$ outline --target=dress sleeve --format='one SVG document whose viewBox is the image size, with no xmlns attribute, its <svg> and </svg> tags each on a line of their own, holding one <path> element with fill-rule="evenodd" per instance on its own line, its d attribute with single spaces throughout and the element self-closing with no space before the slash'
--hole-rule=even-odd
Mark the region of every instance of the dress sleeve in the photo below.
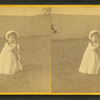
<svg viewBox="0 0 100 100">
<path fill-rule="evenodd" d="M 93 51 L 94 51 L 98 48 L 95 46 L 93 46 L 89 41 L 88 48 L 89 49 Z"/>
<path fill-rule="evenodd" d="M 8 43 L 5 43 L 5 49 L 9 51 L 10 51 L 14 50 L 15 46 L 15 45 L 11 47 L 11 45 L 10 47 Z"/>
</svg>

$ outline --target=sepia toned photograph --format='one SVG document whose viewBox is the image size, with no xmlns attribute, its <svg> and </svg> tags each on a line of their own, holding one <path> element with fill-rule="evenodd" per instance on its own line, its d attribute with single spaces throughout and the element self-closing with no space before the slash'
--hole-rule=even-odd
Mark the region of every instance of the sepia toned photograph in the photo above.
<svg viewBox="0 0 100 100">
<path fill-rule="evenodd" d="M 64 93 L 68 94 L 69 93 L 73 94 L 74 93 L 99 93 L 100 91 L 100 61 L 100 7 L 90 7 L 86 6 L 80 7 L 69 6 L 63 7 L 45 6 L 38 7 L 40 6 L 19 6 L 21 7 L 14 6 L 8 7 L 0 7 L 0 93 L 31 93 L 36 94 L 43 93 L 47 94 Z"/>
<path fill-rule="evenodd" d="M 52 58 L 52 68 L 51 72 L 52 80 L 52 93 L 100 93 L 100 7 L 53 7 L 52 10 L 52 23 L 53 27 L 52 34 L 52 44 L 51 48 L 52 48 L 51 52 Z"/>
<path fill-rule="evenodd" d="M 51 18 L 49 14 L 50 12 L 50 8 L 48 13 L 48 8 L 42 7 L 0 7 L 0 93 L 39 93 L 43 92 L 42 93 L 46 92 L 46 93 L 50 92 L 50 71 L 51 53 Z"/>
</svg>

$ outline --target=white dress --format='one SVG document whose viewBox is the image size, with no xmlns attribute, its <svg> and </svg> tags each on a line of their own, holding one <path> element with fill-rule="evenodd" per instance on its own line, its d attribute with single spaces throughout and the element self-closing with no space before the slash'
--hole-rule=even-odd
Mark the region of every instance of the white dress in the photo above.
<svg viewBox="0 0 100 100">
<path fill-rule="evenodd" d="M 96 49 L 90 42 L 89 43 L 83 56 L 83 58 L 80 66 L 79 71 L 83 73 L 93 74 L 97 74 L 100 73 L 100 53 L 99 48 Z"/>
<path fill-rule="evenodd" d="M 5 45 L 1 52 L 0 57 L 0 74 L 6 74 L 11 75 L 15 74 L 18 70 L 22 70 L 23 69 L 21 63 L 20 62 L 17 58 L 13 51 L 13 46 L 9 46 L 8 43 L 5 43 Z M 17 47 L 19 50 L 19 46 L 17 43 Z M 18 55 L 19 60 L 20 59 L 19 54 Z"/>
</svg>

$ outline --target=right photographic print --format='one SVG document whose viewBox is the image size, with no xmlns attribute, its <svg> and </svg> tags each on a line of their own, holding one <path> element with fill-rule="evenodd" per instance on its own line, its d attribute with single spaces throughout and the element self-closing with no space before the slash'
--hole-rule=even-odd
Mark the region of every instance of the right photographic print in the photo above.
<svg viewBox="0 0 100 100">
<path fill-rule="evenodd" d="M 99 6 L 95 7 L 90 6 L 84 7 L 86 6 L 81 7 L 77 7 L 71 6 L 73 7 L 52 7 L 52 15 L 51 13 L 52 21 L 52 27 L 51 25 L 52 32 L 52 36 L 51 55 L 51 60 L 52 58 L 51 65 L 51 87 L 52 93 L 99 93 L 100 91 L 100 8 Z"/>
</svg>

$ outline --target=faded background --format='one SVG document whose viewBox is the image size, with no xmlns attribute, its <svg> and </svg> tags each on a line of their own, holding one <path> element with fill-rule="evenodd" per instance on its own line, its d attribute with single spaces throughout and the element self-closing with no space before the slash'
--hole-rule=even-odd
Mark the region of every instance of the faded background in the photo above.
<svg viewBox="0 0 100 100">
<path fill-rule="evenodd" d="M 57 31 L 57 35 L 56 33 L 52 35 L 52 39 L 55 40 L 71 39 L 78 38 L 86 38 L 91 30 L 96 29 L 96 30 L 100 30 L 100 17 L 99 15 L 93 16 L 95 15 L 74 15 L 58 14 L 53 14 L 52 17 L 52 22 L 54 26 Z"/>
<path fill-rule="evenodd" d="M 52 23 L 55 29 L 56 31 L 57 29 L 57 34 L 55 33 L 56 34 L 52 34 L 52 39 L 55 40 L 71 39 L 76 38 L 86 38 L 91 30 L 96 29 L 100 30 L 100 7 L 53 7 L 52 10 Z"/>
<path fill-rule="evenodd" d="M 52 72 L 51 70 L 52 76 L 52 92 L 55 93 L 93 93 L 100 92 L 100 74 L 96 75 L 91 75 L 83 74 L 78 71 L 81 61 L 83 55 L 88 43 L 89 42 L 87 37 L 88 37 L 89 32 L 94 29 L 98 29 L 100 32 L 100 8 L 98 7 L 70 7 L 60 8 L 55 7 L 57 8 L 52 8 L 54 9 L 52 13 L 52 22 L 56 31 L 57 32 L 52 33 Z"/>
<path fill-rule="evenodd" d="M 50 38 L 51 32 L 51 25 L 50 16 L 48 15 L 41 14 L 43 8 L 18 8 L 14 7 L 16 8 L 0 8 L 0 47 L 0 51 L 1 51 L 4 45 L 5 41 L 4 42 L 4 37 L 7 31 L 12 30 L 18 32 L 18 42 L 20 45 L 20 54 L 22 59 L 23 67 L 24 69 L 21 71 L 12 76 L 6 75 L 0 75 L 0 92 L 50 92 L 50 66 L 51 58 L 50 60 L 51 54 L 51 36 Z"/>
</svg>

